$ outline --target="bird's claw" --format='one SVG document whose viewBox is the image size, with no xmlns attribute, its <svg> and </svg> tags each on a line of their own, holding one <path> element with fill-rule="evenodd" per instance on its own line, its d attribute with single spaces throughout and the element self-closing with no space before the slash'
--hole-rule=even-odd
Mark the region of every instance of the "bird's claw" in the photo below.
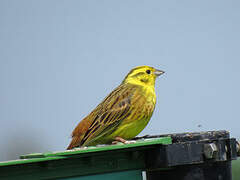
<svg viewBox="0 0 240 180">
<path fill-rule="evenodd" d="M 111 143 L 114 144 L 118 144 L 119 142 L 125 144 L 132 144 L 137 142 L 134 140 L 126 140 L 120 137 L 116 137 L 115 139 L 116 140 Z"/>
<path fill-rule="evenodd" d="M 115 145 L 120 142 L 118 141 L 113 141 L 112 144 Z"/>
</svg>

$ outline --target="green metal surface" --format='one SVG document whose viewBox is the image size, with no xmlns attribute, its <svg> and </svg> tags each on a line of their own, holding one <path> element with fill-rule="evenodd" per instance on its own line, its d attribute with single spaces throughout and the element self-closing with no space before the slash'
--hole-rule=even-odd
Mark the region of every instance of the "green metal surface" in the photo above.
<svg viewBox="0 0 240 180">
<path fill-rule="evenodd" d="M 73 180 L 84 180 L 103 179 L 107 180 L 114 179 L 121 180 L 125 179 L 138 180 L 142 179 L 142 171 L 146 169 L 146 152 L 151 152 L 160 146 L 173 143 L 170 137 L 162 137 L 164 138 L 146 139 L 141 139 L 133 144 L 120 144 L 95 147 L 81 148 L 77 148 L 73 150 L 41 153 L 22 155 L 20 160 L 0 162 L 0 179 L 13 180 L 27 180 L 50 179 Z M 240 159 L 239 159 L 232 162 L 232 172 L 233 180 L 240 180 Z"/>
<path fill-rule="evenodd" d="M 20 160 L 16 160 L 0 162 L 0 166 L 4 166 L 29 163 L 44 161 L 62 159 L 69 157 L 67 156 L 79 155 L 84 156 L 88 156 L 92 153 L 99 153 L 109 151 L 119 150 L 135 148 L 140 147 L 147 147 L 152 145 L 161 144 L 171 144 L 172 142 L 170 137 L 165 137 L 163 138 L 147 139 L 143 140 L 139 140 L 132 144 L 122 144 L 110 145 L 95 147 L 96 146 L 85 148 L 77 148 L 73 150 L 61 151 L 52 152 L 40 153 L 36 153 L 24 155 L 20 156 Z"/>
<path fill-rule="evenodd" d="M 103 152 L 116 150 L 125 149 L 129 149 L 139 147 L 146 147 L 151 145 L 162 144 L 171 144 L 172 142 L 170 137 L 163 137 L 165 138 L 146 139 L 141 139 L 137 141 L 135 142 L 137 143 L 128 144 L 124 144 L 120 143 L 115 145 L 109 145 L 97 146 L 92 146 L 85 148 L 76 148 L 72 150 L 64 151 L 41 153 L 43 154 L 39 153 L 24 155 L 19 158 L 23 159 L 28 158 L 43 157 L 62 156 L 80 155 L 80 154 L 84 155 L 85 154 L 89 155 L 91 153 Z"/>
<path fill-rule="evenodd" d="M 25 155 L 21 156 L 20 160 L 0 162 L 0 179 L 16 179 L 20 180 L 33 179 L 53 179 L 73 177 L 83 177 L 86 175 L 90 175 L 102 173 L 109 173 L 123 171 L 136 170 L 140 171 L 145 168 L 145 154 L 146 150 L 150 150 L 164 144 L 171 144 L 171 139 L 172 138 L 168 137 L 161 138 L 140 140 L 133 144 L 122 144 L 112 145 L 97 147 L 91 147 L 79 149 L 57 152 L 37 153 Z"/>
<path fill-rule="evenodd" d="M 238 160 L 233 160 L 232 163 L 232 180 L 240 180 L 240 158 L 236 159 Z"/>
<path fill-rule="evenodd" d="M 146 148 L 151 145 L 162 144 L 171 144 L 171 138 L 169 137 L 163 137 L 165 138 L 147 139 L 143 140 L 139 140 L 135 143 L 131 144 L 125 144 L 109 145 L 97 147 L 79 148 L 73 149 L 75 150 L 59 151 L 55 152 L 37 153 L 29 154 L 20 156 L 20 159 L 18 160 L 0 162 L 0 166 L 4 166 L 29 163 L 44 161 L 62 159 L 68 158 L 67 157 L 75 155 L 88 156 L 92 153 L 99 153 L 109 151 L 119 150 L 135 148 L 140 147 L 146 147 Z"/>
<path fill-rule="evenodd" d="M 87 176 L 73 177 L 61 179 L 58 180 L 114 180 L 141 180 L 143 179 L 142 175 L 142 171 L 138 170 L 135 170 L 131 171 L 127 171 L 121 172 L 109 173 L 94 175 Z"/>
</svg>

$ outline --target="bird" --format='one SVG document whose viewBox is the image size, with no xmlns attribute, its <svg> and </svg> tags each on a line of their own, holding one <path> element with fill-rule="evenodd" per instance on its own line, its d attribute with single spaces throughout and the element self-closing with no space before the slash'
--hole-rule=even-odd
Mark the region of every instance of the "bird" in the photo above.
<svg viewBox="0 0 240 180">
<path fill-rule="evenodd" d="M 101 144 L 110 144 L 117 141 L 118 142 L 127 143 L 131 139 L 138 135 L 147 125 L 154 111 L 156 102 L 155 83 L 156 78 L 164 73 L 164 71 L 156 69 L 152 67 L 144 65 L 145 66 L 138 66 L 132 69 L 126 76 L 120 85 L 116 88 L 91 112 L 81 121 L 78 124 L 75 128 L 72 133 L 72 140 L 66 150 L 70 150 L 74 148 L 79 147 L 95 146 Z"/>
</svg>

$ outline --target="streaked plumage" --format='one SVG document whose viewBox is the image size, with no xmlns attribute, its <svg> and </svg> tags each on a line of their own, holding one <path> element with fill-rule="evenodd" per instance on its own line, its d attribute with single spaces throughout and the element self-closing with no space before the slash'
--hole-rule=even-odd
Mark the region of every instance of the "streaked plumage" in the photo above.
<svg viewBox="0 0 240 180">
<path fill-rule="evenodd" d="M 140 133 L 145 127 L 148 123 L 151 117 L 154 110 L 156 101 L 155 88 L 154 89 L 155 82 L 155 78 L 163 73 L 163 71 L 157 70 L 151 67 L 147 66 L 140 66 L 131 70 L 120 85 L 107 96 L 93 111 L 80 122 L 74 130 L 72 134 L 72 140 L 70 144 L 67 149 L 71 149 L 75 147 L 82 146 L 91 146 L 99 144 L 104 144 L 111 143 L 116 137 L 120 137 L 124 139 L 131 139 Z"/>
</svg>

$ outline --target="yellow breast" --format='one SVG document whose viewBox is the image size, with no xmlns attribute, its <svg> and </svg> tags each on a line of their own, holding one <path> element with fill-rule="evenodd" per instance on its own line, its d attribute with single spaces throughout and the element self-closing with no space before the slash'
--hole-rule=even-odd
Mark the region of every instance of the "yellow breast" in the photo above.
<svg viewBox="0 0 240 180">
<path fill-rule="evenodd" d="M 126 139 L 130 139 L 134 137 L 140 133 L 147 125 L 151 117 L 155 107 L 156 101 L 156 97 L 154 88 L 142 88 L 142 89 L 134 95 L 136 96 L 132 98 L 133 100 L 131 106 L 132 106 L 131 111 L 131 115 L 123 121 L 121 125 L 112 135 L 112 137 L 119 136 Z"/>
</svg>

